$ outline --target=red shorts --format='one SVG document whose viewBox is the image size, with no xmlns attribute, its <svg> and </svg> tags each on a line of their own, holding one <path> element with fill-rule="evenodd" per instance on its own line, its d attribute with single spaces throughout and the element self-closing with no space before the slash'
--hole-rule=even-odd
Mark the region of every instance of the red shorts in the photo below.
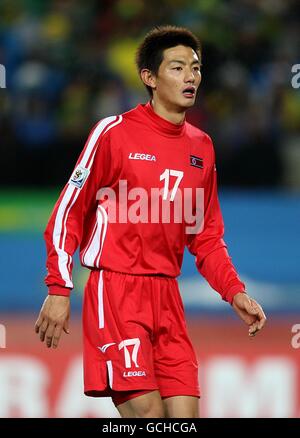
<svg viewBox="0 0 300 438">
<path fill-rule="evenodd" d="M 130 391 L 131 397 L 136 392 L 158 390 L 162 398 L 183 395 L 199 397 L 198 369 L 196 356 L 187 333 L 183 306 L 178 286 L 177 280 L 169 277 L 132 275 L 102 270 L 96 270 L 91 273 L 85 289 L 83 315 L 84 371 L 84 391 L 86 395 L 98 397 L 118 394 L 122 397 L 122 393 Z"/>
</svg>

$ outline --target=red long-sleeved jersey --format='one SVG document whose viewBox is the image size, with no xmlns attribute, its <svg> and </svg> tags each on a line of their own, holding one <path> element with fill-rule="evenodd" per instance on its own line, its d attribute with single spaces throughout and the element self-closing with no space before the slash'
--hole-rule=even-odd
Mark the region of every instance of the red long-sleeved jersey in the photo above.
<svg viewBox="0 0 300 438">
<path fill-rule="evenodd" d="M 176 125 L 158 116 L 149 103 L 140 105 L 123 115 L 108 117 L 100 121 L 91 132 L 70 179 L 60 195 L 45 231 L 45 237 L 48 255 L 47 264 L 48 274 L 45 280 L 51 294 L 68 296 L 73 286 L 71 277 L 73 264 L 72 257 L 79 244 L 81 264 L 92 269 L 104 269 L 131 274 L 179 276 L 185 247 L 195 256 L 196 266 L 212 287 L 220 293 L 223 299 L 231 303 L 234 295 L 245 290 L 245 286 L 240 280 L 232 264 L 223 239 L 224 227 L 218 199 L 214 152 L 211 139 L 207 134 L 186 122 Z M 202 208 L 199 200 L 203 194 L 204 219 L 202 228 L 188 228 L 196 214 Z M 160 190 L 160 197 L 153 202 L 156 191 Z"/>
</svg>

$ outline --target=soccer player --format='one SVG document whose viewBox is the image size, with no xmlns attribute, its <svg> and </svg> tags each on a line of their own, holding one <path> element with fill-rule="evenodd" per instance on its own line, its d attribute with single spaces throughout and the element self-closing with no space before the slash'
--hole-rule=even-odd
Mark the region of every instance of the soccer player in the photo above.
<svg viewBox="0 0 300 438">
<path fill-rule="evenodd" d="M 195 257 L 195 263 L 200 273 L 249 327 L 249 336 L 253 338 L 263 327 L 266 320 L 262 307 L 247 295 L 244 284 L 239 278 L 229 256 L 223 239 L 224 227 L 217 195 L 217 184 L 214 151 L 212 141 L 208 135 L 185 121 L 186 110 L 193 106 L 201 79 L 201 53 L 198 39 L 187 29 L 171 26 L 155 27 L 147 34 L 138 49 L 136 58 L 139 74 L 150 95 L 150 100 L 121 115 L 107 117 L 96 124 L 90 135 L 67 184 L 60 195 L 46 229 L 45 236 L 48 254 L 46 283 L 49 289 L 35 326 L 36 332 L 48 347 L 56 348 L 63 330 L 68 333 L 72 264 L 72 256 L 79 245 L 81 264 L 91 270 L 85 290 L 83 310 L 84 374 L 84 393 L 89 396 L 110 396 L 122 417 L 197 417 L 199 413 L 199 392 L 197 360 L 187 333 L 183 307 L 176 278 L 180 273 L 185 245 Z"/>
</svg>

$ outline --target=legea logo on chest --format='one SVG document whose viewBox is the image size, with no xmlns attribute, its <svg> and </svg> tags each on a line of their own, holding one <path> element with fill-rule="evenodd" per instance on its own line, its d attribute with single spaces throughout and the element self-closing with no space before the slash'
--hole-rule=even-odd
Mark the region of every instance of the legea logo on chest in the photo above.
<svg viewBox="0 0 300 438">
<path fill-rule="evenodd" d="M 156 159 L 155 155 L 148 154 L 142 153 L 136 153 L 130 152 L 128 158 L 134 160 L 139 160 L 154 161 L 155 163 Z"/>
</svg>

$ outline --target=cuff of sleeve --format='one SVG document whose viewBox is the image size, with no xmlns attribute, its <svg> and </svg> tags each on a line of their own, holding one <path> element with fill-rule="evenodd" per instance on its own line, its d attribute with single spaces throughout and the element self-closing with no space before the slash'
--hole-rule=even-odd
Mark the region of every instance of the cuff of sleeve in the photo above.
<svg viewBox="0 0 300 438">
<path fill-rule="evenodd" d="M 224 298 L 224 300 L 232 304 L 233 299 L 236 294 L 241 293 L 246 293 L 244 284 L 238 284 L 233 286 L 227 291 L 227 292 Z"/>
<path fill-rule="evenodd" d="M 61 286 L 55 285 L 53 285 L 48 287 L 48 294 L 51 295 L 59 295 L 69 297 L 72 289 Z"/>
</svg>

